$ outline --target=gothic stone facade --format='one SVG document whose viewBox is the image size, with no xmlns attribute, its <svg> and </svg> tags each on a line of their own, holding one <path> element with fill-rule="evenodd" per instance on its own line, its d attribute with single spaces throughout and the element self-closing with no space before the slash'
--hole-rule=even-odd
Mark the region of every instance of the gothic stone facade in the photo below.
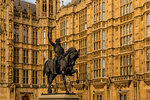
<svg viewBox="0 0 150 100">
<path fill-rule="evenodd" d="M 83 100 L 149 100 L 150 96 L 150 0 L 72 0 L 69 4 L 60 6 L 60 0 L 36 0 L 36 5 L 27 3 L 19 0 L 0 0 L 0 100 L 38 100 L 39 94 L 47 92 L 47 81 L 42 72 L 44 63 L 47 59 L 51 59 L 55 56 L 52 48 L 48 42 L 47 33 L 49 32 L 54 42 L 56 38 L 61 38 L 61 43 L 65 50 L 73 46 L 78 49 L 80 49 L 80 58 L 76 61 L 75 69 L 79 69 L 80 84 L 75 83 L 76 76 L 72 77 L 66 77 L 67 82 L 67 86 L 70 92 L 75 92 Z M 54 80 L 53 87 L 53 91 L 56 93 L 61 93 L 65 92 L 61 76 L 59 76 Z"/>
</svg>

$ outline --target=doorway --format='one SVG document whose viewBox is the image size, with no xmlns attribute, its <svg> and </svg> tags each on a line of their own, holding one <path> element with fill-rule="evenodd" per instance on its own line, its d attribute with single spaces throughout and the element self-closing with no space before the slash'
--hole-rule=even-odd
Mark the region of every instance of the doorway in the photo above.
<svg viewBox="0 0 150 100">
<path fill-rule="evenodd" d="M 22 100 L 29 100 L 29 97 L 26 95 L 22 97 Z"/>
</svg>

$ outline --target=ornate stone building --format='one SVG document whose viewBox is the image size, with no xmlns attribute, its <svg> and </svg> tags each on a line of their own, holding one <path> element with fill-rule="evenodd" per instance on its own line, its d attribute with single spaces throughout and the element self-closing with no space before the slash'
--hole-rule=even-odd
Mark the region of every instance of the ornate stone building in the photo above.
<svg viewBox="0 0 150 100">
<path fill-rule="evenodd" d="M 47 93 L 47 81 L 42 72 L 45 60 L 54 58 L 54 53 L 52 48 L 48 42 L 47 36 L 49 31 L 53 41 L 57 38 L 61 38 L 61 43 L 65 50 L 73 46 L 80 50 L 80 58 L 77 60 L 75 68 L 79 70 L 80 84 L 75 83 L 76 76 L 72 77 L 66 77 L 67 82 L 67 86 L 70 92 L 74 92 L 80 96 L 81 100 L 149 100 L 150 96 L 150 0 L 72 0 L 69 4 L 60 6 L 60 0 L 36 0 L 36 4 L 37 5 L 18 0 L 0 0 L 0 100 L 38 100 L 38 96 L 42 93 Z M 53 91 L 56 93 L 61 93 L 65 92 L 61 76 L 58 76 L 53 83 Z"/>
</svg>

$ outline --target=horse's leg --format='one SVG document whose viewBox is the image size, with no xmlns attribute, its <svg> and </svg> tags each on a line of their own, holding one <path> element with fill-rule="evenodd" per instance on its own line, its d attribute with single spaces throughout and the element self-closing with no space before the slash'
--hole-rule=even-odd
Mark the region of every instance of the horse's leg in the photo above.
<svg viewBox="0 0 150 100">
<path fill-rule="evenodd" d="M 52 93 L 51 87 L 49 83 L 50 83 L 50 78 L 49 80 L 50 76 L 50 73 L 48 76 L 47 74 L 47 78 L 48 88 L 48 93 Z"/>
<path fill-rule="evenodd" d="M 62 76 L 65 88 L 67 94 L 68 93 L 70 92 L 67 90 L 66 84 L 65 75 L 63 73 Z"/>
<path fill-rule="evenodd" d="M 48 93 L 52 93 L 51 85 L 53 81 L 57 75 L 53 74 L 52 76 L 51 74 L 51 78 L 48 84 L 49 84 L 50 92 Z"/>
<path fill-rule="evenodd" d="M 77 77 L 77 78 L 76 82 L 79 83 L 78 74 L 78 70 L 76 69 L 77 70 L 72 70 L 71 73 L 76 73 Z"/>
<path fill-rule="evenodd" d="M 77 68 L 75 71 L 77 76 L 77 78 L 76 82 L 79 83 L 78 72 Z"/>
<path fill-rule="evenodd" d="M 53 74 L 50 81 L 49 85 L 51 85 L 53 81 L 57 75 L 55 74 Z"/>
</svg>

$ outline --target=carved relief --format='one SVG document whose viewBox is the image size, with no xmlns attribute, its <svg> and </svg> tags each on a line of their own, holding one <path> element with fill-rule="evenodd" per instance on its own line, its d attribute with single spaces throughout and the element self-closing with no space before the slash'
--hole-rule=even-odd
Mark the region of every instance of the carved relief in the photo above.
<svg viewBox="0 0 150 100">
<path fill-rule="evenodd" d="M 78 85 L 75 81 L 73 84 L 73 87 L 77 89 L 78 90 L 83 90 L 85 88 L 85 84 L 82 80 Z"/>
<path fill-rule="evenodd" d="M 146 73 L 142 76 L 144 76 L 144 82 L 148 85 L 150 86 L 150 73 Z"/>
<path fill-rule="evenodd" d="M 114 77 L 110 80 L 112 80 L 113 83 L 114 81 L 115 86 L 118 88 L 129 87 L 132 80 L 132 76 L 116 76 L 118 77 Z"/>
<path fill-rule="evenodd" d="M 107 78 L 99 78 L 97 79 L 93 79 L 92 83 L 95 88 L 105 88 L 103 87 L 107 84 L 108 80 Z"/>
</svg>

